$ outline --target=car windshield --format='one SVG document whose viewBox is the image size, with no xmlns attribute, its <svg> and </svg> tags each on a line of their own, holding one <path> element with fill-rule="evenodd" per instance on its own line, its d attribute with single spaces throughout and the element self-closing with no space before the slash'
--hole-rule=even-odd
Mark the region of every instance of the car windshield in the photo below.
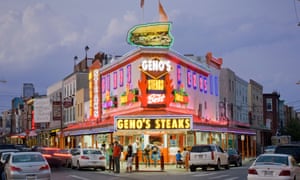
<svg viewBox="0 0 300 180">
<path fill-rule="evenodd" d="M 234 150 L 230 149 L 227 151 L 229 155 L 233 155 L 238 153 Z"/>
<path fill-rule="evenodd" d="M 286 156 L 261 156 L 256 160 L 256 164 L 270 164 L 268 163 L 277 164 L 281 164 L 288 165 L 288 157 Z"/>
<path fill-rule="evenodd" d="M 14 163 L 18 163 L 33 162 L 42 162 L 44 161 L 44 157 L 43 159 L 42 155 L 36 154 L 20 154 L 18 155 L 14 155 L 12 158 L 12 162 Z"/>
<path fill-rule="evenodd" d="M 83 150 L 83 154 L 87 155 L 88 154 L 97 154 L 101 155 L 101 151 L 97 150 Z"/>
<path fill-rule="evenodd" d="M 213 151 L 213 148 L 210 146 L 194 146 L 193 148 L 192 146 L 191 152 L 208 152 Z"/>
<path fill-rule="evenodd" d="M 9 155 L 9 153 L 6 153 L 2 155 L 2 160 L 6 160 Z"/>
</svg>

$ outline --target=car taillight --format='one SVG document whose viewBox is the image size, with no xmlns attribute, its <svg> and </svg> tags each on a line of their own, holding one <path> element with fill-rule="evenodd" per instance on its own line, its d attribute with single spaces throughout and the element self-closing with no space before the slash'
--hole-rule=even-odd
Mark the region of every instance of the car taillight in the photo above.
<svg viewBox="0 0 300 180">
<path fill-rule="evenodd" d="M 43 165 L 45 166 L 41 166 L 39 170 L 42 170 L 40 171 L 45 170 L 49 170 L 50 169 L 49 165 Z"/>
<path fill-rule="evenodd" d="M 211 159 L 214 160 L 214 151 L 211 151 Z"/>
<path fill-rule="evenodd" d="M 290 170 L 282 170 L 279 175 L 280 176 L 290 176 L 291 174 Z"/>
<path fill-rule="evenodd" d="M 80 156 L 81 159 L 89 159 L 89 157 L 87 156 Z"/>
<path fill-rule="evenodd" d="M 248 174 L 257 174 L 257 171 L 254 169 L 248 169 Z"/>
<path fill-rule="evenodd" d="M 10 170 L 13 171 L 22 171 L 22 169 L 18 167 L 14 166 L 10 166 Z"/>
<path fill-rule="evenodd" d="M 99 160 L 104 160 L 105 158 L 106 157 L 103 156 L 99 157 Z"/>
<path fill-rule="evenodd" d="M 43 157 L 47 158 L 51 158 L 52 156 L 49 154 L 43 154 Z"/>
</svg>

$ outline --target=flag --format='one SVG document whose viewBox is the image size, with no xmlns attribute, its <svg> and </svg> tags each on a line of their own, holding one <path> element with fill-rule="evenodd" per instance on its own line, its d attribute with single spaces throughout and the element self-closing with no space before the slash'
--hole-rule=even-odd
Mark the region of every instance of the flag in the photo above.
<svg viewBox="0 0 300 180">
<path fill-rule="evenodd" d="M 144 0 L 141 0 L 140 3 L 140 7 L 143 8 L 144 6 Z"/>
<path fill-rule="evenodd" d="M 160 2 L 159 0 L 159 11 L 160 21 L 163 22 L 167 22 L 168 21 L 168 17 L 161 3 Z"/>
</svg>

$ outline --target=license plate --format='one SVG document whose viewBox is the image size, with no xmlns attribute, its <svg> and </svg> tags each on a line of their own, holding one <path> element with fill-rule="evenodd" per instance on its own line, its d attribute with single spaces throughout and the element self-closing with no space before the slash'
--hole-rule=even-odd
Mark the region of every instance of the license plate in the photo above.
<svg viewBox="0 0 300 180">
<path fill-rule="evenodd" d="M 272 176 L 273 175 L 273 171 L 264 171 L 264 175 L 267 176 Z"/>
<path fill-rule="evenodd" d="M 36 178 L 36 176 L 34 175 L 27 175 L 26 178 L 26 180 L 35 180 Z"/>
</svg>

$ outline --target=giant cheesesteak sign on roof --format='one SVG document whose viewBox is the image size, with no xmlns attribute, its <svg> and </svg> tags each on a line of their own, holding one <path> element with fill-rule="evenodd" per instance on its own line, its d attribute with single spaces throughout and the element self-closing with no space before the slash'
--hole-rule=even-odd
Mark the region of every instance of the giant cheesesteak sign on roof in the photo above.
<svg viewBox="0 0 300 180">
<path fill-rule="evenodd" d="M 173 43 L 173 38 L 171 34 L 170 35 L 171 23 L 169 22 L 158 22 L 154 23 L 144 24 L 137 25 L 130 29 L 127 36 L 127 41 L 129 44 L 144 47 L 152 47 L 169 48 Z"/>
</svg>

